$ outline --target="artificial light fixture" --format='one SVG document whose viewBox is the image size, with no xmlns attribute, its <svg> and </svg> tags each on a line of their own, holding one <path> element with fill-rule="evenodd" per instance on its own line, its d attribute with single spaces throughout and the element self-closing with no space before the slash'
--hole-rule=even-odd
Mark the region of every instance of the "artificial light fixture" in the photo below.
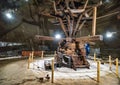
<svg viewBox="0 0 120 85">
<path fill-rule="evenodd" d="M 30 0 L 25 0 L 27 2 Z"/>
<path fill-rule="evenodd" d="M 61 35 L 60 34 L 56 34 L 55 37 L 57 39 L 61 39 Z"/>
<path fill-rule="evenodd" d="M 12 19 L 13 17 L 11 13 L 5 13 L 5 15 L 8 19 Z"/>
<path fill-rule="evenodd" d="M 111 38 L 113 35 L 114 34 L 117 32 L 107 32 L 106 35 L 107 38 Z"/>
</svg>

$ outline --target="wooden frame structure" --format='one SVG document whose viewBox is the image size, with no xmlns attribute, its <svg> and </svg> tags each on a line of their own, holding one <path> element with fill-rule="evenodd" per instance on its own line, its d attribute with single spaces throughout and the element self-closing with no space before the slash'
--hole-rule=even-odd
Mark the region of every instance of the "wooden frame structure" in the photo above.
<svg viewBox="0 0 120 85">
<path fill-rule="evenodd" d="M 89 3 L 89 0 L 54 0 L 53 2 L 53 6 L 54 12 L 52 14 L 48 14 L 50 15 L 56 18 L 56 19 L 61 26 L 62 29 L 66 37 L 67 38 L 62 38 L 62 42 L 58 42 L 60 43 L 58 48 L 59 50 L 57 51 L 61 54 L 63 54 L 63 56 L 59 55 L 60 54 L 56 55 L 57 59 L 56 59 L 57 61 L 60 65 L 64 63 L 66 57 L 66 59 L 69 59 L 65 61 L 69 61 L 67 66 L 70 67 L 74 68 L 76 70 L 77 67 L 85 67 L 89 68 L 90 65 L 86 59 L 85 55 L 85 48 L 84 46 L 86 42 L 91 42 L 99 40 L 102 40 L 102 36 L 100 35 L 96 35 L 96 22 L 97 10 L 97 6 L 99 6 L 99 3 L 91 6 Z M 92 36 L 78 37 L 76 39 L 76 36 L 81 29 L 82 29 L 85 23 L 91 20 L 92 22 Z M 43 36 L 36 35 L 36 39 L 39 40 L 54 40 L 54 38 L 53 37 Z M 79 50 L 81 50 L 82 53 L 80 54 L 75 51 L 76 49 Z M 78 44 L 79 43 L 81 44 Z"/>
</svg>

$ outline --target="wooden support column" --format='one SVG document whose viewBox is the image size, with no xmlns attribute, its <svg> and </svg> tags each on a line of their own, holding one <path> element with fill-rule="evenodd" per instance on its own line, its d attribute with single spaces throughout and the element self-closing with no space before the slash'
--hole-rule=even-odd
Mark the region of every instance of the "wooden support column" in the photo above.
<svg viewBox="0 0 120 85">
<path fill-rule="evenodd" d="M 28 59 L 28 70 L 30 67 L 31 58 L 31 54 L 30 52 Z"/>
<path fill-rule="evenodd" d="M 118 58 L 116 58 L 116 76 L 118 77 L 119 76 L 118 71 Z"/>
<path fill-rule="evenodd" d="M 56 56 L 56 51 L 54 51 L 54 55 Z"/>
<path fill-rule="evenodd" d="M 31 62 L 33 62 L 34 55 L 34 51 L 32 51 L 31 56 Z"/>
<path fill-rule="evenodd" d="M 111 59 L 111 55 L 109 55 L 109 70 L 111 70 L 112 64 Z"/>
<path fill-rule="evenodd" d="M 97 61 L 97 82 L 100 82 L 100 61 Z"/>
<path fill-rule="evenodd" d="M 96 32 L 96 23 L 97 11 L 97 7 L 94 7 L 93 10 L 93 17 L 92 30 L 92 35 L 95 36 Z"/>
<path fill-rule="evenodd" d="M 54 58 L 52 61 L 52 72 L 51 79 L 51 83 L 54 83 Z"/>
<path fill-rule="evenodd" d="M 44 51 L 42 51 L 41 58 L 42 60 L 44 56 Z"/>
<path fill-rule="evenodd" d="M 94 53 L 94 61 L 96 61 L 96 53 Z"/>
</svg>

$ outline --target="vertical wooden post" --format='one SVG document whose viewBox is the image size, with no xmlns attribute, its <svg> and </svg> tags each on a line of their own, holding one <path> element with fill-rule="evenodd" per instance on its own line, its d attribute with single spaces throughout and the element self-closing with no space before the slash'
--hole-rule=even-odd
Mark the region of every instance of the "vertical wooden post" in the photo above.
<svg viewBox="0 0 120 85">
<path fill-rule="evenodd" d="M 31 56 L 31 62 L 33 62 L 34 52 L 35 51 L 32 51 Z"/>
<path fill-rule="evenodd" d="M 118 58 L 116 58 L 116 72 L 117 78 L 119 76 L 118 73 Z"/>
<path fill-rule="evenodd" d="M 31 59 L 32 53 L 30 53 L 29 56 L 29 61 L 32 62 L 32 57 Z"/>
<path fill-rule="evenodd" d="M 94 7 L 93 10 L 93 16 L 92 29 L 92 35 L 95 36 L 96 32 L 96 21 L 97 11 L 97 7 Z"/>
<path fill-rule="evenodd" d="M 109 55 L 109 56 L 109 69 L 110 71 L 112 66 L 111 55 Z"/>
<path fill-rule="evenodd" d="M 28 70 L 30 67 L 30 60 L 31 62 L 30 58 L 31 56 L 29 54 L 28 63 Z"/>
<path fill-rule="evenodd" d="M 94 53 L 94 61 L 96 61 L 96 53 Z"/>
<path fill-rule="evenodd" d="M 54 83 L 54 58 L 52 61 L 52 72 L 51 79 L 51 83 Z"/>
<path fill-rule="evenodd" d="M 97 61 L 97 82 L 100 82 L 100 61 Z"/>
<path fill-rule="evenodd" d="M 41 59 L 43 59 L 44 54 L 44 50 L 43 52 L 42 50 Z"/>
<path fill-rule="evenodd" d="M 56 55 L 56 51 L 54 51 L 54 57 Z"/>
</svg>

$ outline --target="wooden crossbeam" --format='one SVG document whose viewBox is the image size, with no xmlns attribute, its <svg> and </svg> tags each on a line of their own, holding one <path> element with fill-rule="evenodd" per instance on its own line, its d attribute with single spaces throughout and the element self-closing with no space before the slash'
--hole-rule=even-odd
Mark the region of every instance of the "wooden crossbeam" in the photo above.
<svg viewBox="0 0 120 85">
<path fill-rule="evenodd" d="M 89 42 L 102 41 L 103 40 L 103 36 L 101 35 L 96 35 L 94 36 L 86 36 L 78 38 L 75 38 L 76 41 L 83 42 Z M 37 41 L 42 40 L 47 40 L 52 41 L 56 39 L 54 37 L 46 36 L 36 35 L 35 38 Z M 62 38 L 59 40 L 63 39 L 67 39 L 69 37 L 65 38 Z"/>
<path fill-rule="evenodd" d="M 71 13 L 81 13 L 85 11 L 84 9 L 69 9 Z M 64 12 L 68 12 L 68 10 L 67 10 Z"/>
<path fill-rule="evenodd" d="M 97 35 L 93 36 L 88 36 L 77 38 L 76 37 L 76 41 L 80 41 L 91 42 L 98 41 L 102 41 L 103 40 L 103 36 L 101 35 Z"/>
<path fill-rule="evenodd" d="M 51 40 L 49 41 L 54 40 L 54 37 L 45 36 L 37 35 L 35 36 L 35 40 Z"/>
</svg>

